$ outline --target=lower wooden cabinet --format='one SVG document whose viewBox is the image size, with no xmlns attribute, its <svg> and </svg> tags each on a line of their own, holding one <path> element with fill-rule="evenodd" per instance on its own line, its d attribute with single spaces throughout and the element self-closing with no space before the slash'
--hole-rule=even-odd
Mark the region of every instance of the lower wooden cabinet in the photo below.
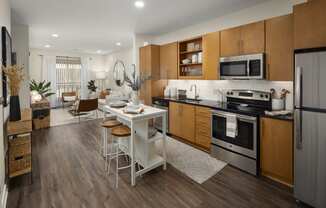
<svg viewBox="0 0 326 208">
<path fill-rule="evenodd" d="M 260 148 L 261 174 L 271 179 L 286 185 L 291 186 L 293 185 L 293 122 L 291 121 L 281 120 L 269 118 L 261 118 L 261 129 Z"/>
<path fill-rule="evenodd" d="M 181 138 L 191 143 L 207 150 L 211 149 L 210 148 L 211 134 L 211 126 L 210 109 L 187 104 L 183 104 L 174 102 L 170 102 L 169 109 L 169 129 L 171 134 Z"/>
<path fill-rule="evenodd" d="M 196 142 L 195 141 L 195 106 L 191 105 L 172 102 L 170 102 L 169 109 L 169 126 L 170 132 L 171 134 L 182 138 L 192 143 Z"/>
<path fill-rule="evenodd" d="M 208 150 L 210 149 L 211 143 L 211 110 L 210 108 L 200 107 L 197 106 L 196 109 L 196 135 L 195 144 L 200 146 Z"/>
</svg>

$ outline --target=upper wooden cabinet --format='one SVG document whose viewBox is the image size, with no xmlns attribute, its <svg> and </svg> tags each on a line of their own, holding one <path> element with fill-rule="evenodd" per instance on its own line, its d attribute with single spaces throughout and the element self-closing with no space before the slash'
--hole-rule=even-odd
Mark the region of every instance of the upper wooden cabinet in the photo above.
<svg viewBox="0 0 326 208">
<path fill-rule="evenodd" d="M 287 15 L 279 17 L 273 18 L 266 21 L 266 55 L 267 79 L 273 81 L 293 81 L 293 15 Z"/>
<path fill-rule="evenodd" d="M 147 76 L 151 76 L 151 80 L 147 80 L 141 87 L 140 92 L 140 99 L 144 101 L 145 104 L 150 105 L 151 105 L 151 101 L 153 96 L 159 96 L 163 95 L 163 89 L 165 85 L 165 84 L 160 78 L 160 46 L 154 45 L 147 45 L 149 46 L 141 47 L 139 50 L 139 55 L 140 61 L 139 59 L 140 67 L 140 74 L 143 75 Z"/>
<path fill-rule="evenodd" d="M 245 25 L 221 31 L 221 56 L 225 57 L 229 56 L 233 56 L 247 54 L 263 53 L 265 50 L 265 24 L 264 20 L 259 22 Z"/>
<path fill-rule="evenodd" d="M 261 118 L 261 139 L 260 143 L 261 169 L 261 173 L 265 176 L 289 186 L 293 185 L 293 121 L 288 121 L 269 118 Z"/>
<path fill-rule="evenodd" d="M 204 78 L 207 80 L 215 80 L 219 79 L 219 68 L 220 48 L 220 32 L 213 32 L 215 33 L 210 33 L 203 36 L 203 40 L 202 44 L 203 50 L 203 64 Z"/>
<path fill-rule="evenodd" d="M 326 47 L 326 14 L 325 10 L 326 6 L 326 0 L 313 0 L 306 3 L 297 5 L 294 8 L 294 35 L 295 49 L 311 48 L 320 47 Z"/>
<path fill-rule="evenodd" d="M 176 79 L 179 77 L 177 76 L 178 70 L 178 44 L 176 41 L 175 43 L 171 43 L 163 45 L 160 46 L 160 69 L 161 79 Z"/>
</svg>

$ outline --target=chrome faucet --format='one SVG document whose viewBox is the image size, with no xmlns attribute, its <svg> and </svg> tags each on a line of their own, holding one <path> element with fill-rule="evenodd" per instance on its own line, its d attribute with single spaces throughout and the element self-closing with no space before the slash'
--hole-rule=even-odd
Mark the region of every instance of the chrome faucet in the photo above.
<svg viewBox="0 0 326 208">
<path fill-rule="evenodd" d="M 190 90 L 191 92 L 193 87 L 195 88 L 195 99 L 196 101 L 199 97 L 199 95 L 197 93 L 197 88 L 196 84 L 192 84 L 194 85 L 191 85 Z"/>
</svg>

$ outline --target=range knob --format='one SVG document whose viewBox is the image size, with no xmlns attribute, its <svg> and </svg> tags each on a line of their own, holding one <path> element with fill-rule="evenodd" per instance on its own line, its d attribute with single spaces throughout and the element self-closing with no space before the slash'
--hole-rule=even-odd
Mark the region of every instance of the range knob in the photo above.
<svg viewBox="0 0 326 208">
<path fill-rule="evenodd" d="M 260 94 L 260 97 L 263 98 L 265 96 L 262 94 Z"/>
<path fill-rule="evenodd" d="M 227 95 L 230 95 L 230 92 L 228 90 Z"/>
<path fill-rule="evenodd" d="M 265 95 L 265 98 L 269 98 L 269 96 L 267 95 Z"/>
</svg>

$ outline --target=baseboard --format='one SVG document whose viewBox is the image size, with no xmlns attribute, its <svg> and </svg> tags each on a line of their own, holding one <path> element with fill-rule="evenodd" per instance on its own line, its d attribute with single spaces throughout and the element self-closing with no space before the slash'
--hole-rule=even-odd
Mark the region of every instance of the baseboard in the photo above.
<svg viewBox="0 0 326 208">
<path fill-rule="evenodd" d="M 2 190 L 3 190 L 1 194 L 1 208 L 6 208 L 7 199 L 8 195 L 8 189 L 6 184 L 5 184 Z"/>
</svg>

